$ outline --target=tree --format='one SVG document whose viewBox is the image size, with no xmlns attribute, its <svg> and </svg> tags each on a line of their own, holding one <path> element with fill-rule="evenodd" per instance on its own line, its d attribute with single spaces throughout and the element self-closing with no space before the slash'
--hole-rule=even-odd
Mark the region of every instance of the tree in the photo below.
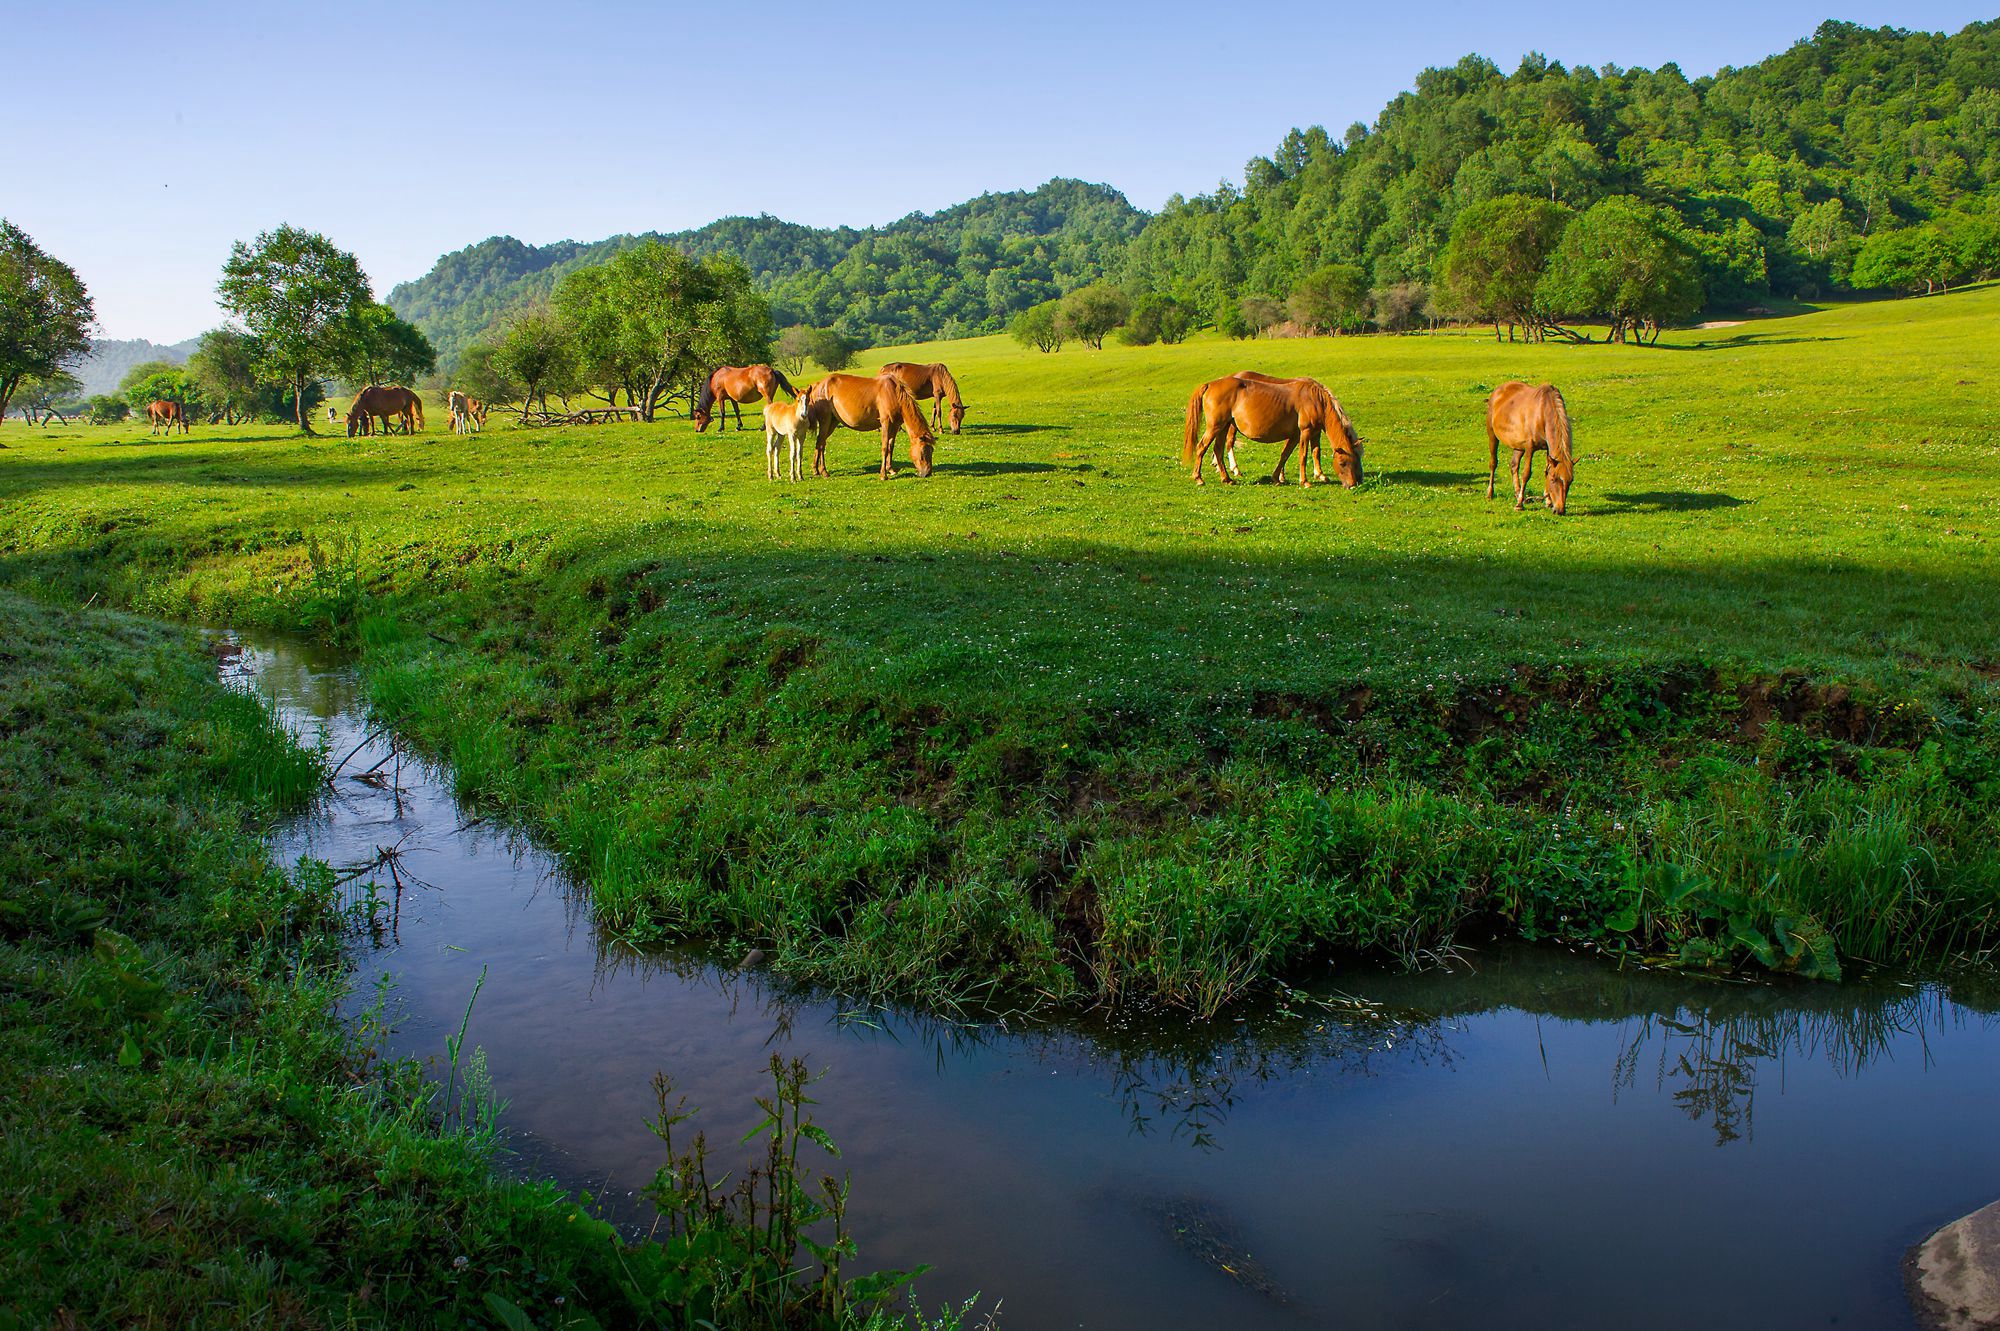
<svg viewBox="0 0 2000 1331">
<path fill-rule="evenodd" d="M 276 407 L 274 390 L 259 375 L 260 350 L 254 338 L 241 330 L 226 326 L 207 331 L 186 365 L 186 376 L 211 412 L 219 413 L 225 422 L 232 424 L 271 412 Z"/>
<path fill-rule="evenodd" d="M 93 301 L 74 269 L 44 253 L 22 229 L 0 218 L 0 419 L 4 419 L 10 401 L 28 378 L 50 381 L 88 356 L 95 318 Z"/>
<path fill-rule="evenodd" d="M 1422 282 L 1406 281 L 1375 289 L 1369 296 L 1374 321 L 1378 328 L 1388 332 L 1403 332 L 1435 322 L 1436 313 L 1429 288 Z"/>
<path fill-rule="evenodd" d="M 100 394 L 89 397 L 84 405 L 84 417 L 90 424 L 111 424 L 123 421 L 131 414 L 129 404 L 121 397 L 109 394 Z"/>
<path fill-rule="evenodd" d="M 299 430 L 310 435 L 307 400 L 321 378 L 339 371 L 358 309 L 372 301 L 369 283 L 355 258 L 319 234 L 284 225 L 249 242 L 235 242 L 218 289 L 223 302 L 257 340 L 263 370 L 287 385 Z"/>
<path fill-rule="evenodd" d="M 661 401 L 695 383 L 714 365 L 768 360 L 771 334 L 768 304 L 752 289 L 749 272 L 739 261 L 724 255 L 698 261 L 656 239 L 650 239 L 606 262 L 569 273 L 556 289 L 555 307 L 574 331 L 583 378 L 614 394 L 621 387 L 645 420 L 653 420 Z"/>
<path fill-rule="evenodd" d="M 1502 324 L 1523 326 L 1538 338 L 1541 322 L 1535 300 L 1549 257 L 1562 238 L 1570 213 L 1557 203 L 1522 195 L 1507 195 L 1464 209 L 1453 223 L 1441 263 L 1443 305 L 1458 317 L 1493 323 L 1497 341 Z"/>
<path fill-rule="evenodd" d="M 133 410 L 142 411 L 153 401 L 176 402 L 191 421 L 200 398 L 199 390 L 191 380 L 186 367 L 151 361 L 134 367 L 121 381 L 120 391 Z"/>
<path fill-rule="evenodd" d="M 1291 295 L 1288 307 L 1292 320 L 1307 329 L 1317 333 L 1336 332 L 1360 325 L 1365 317 L 1368 295 L 1367 280 L 1360 267 L 1350 264 L 1333 264 L 1320 267 L 1300 280 Z"/>
<path fill-rule="evenodd" d="M 858 352 L 858 347 L 844 335 L 832 329 L 812 330 L 809 336 L 807 346 L 809 357 L 828 372 L 837 372 L 845 369 L 852 364 Z"/>
<path fill-rule="evenodd" d="M 1285 321 L 1285 308 L 1269 296 L 1247 295 L 1236 302 L 1237 316 L 1237 326 L 1242 331 L 1231 335 L 1255 338 Z"/>
<path fill-rule="evenodd" d="M 1130 314 L 1130 303 L 1124 292 L 1107 282 L 1098 282 L 1075 289 L 1060 299 L 1058 319 L 1066 333 L 1094 349 L 1101 349 L 1105 336 L 1125 323 Z"/>
<path fill-rule="evenodd" d="M 1601 317 L 1611 322 L 1606 341 L 1626 342 L 1628 333 L 1650 329 L 1655 339 L 1662 325 L 1687 318 L 1701 307 L 1704 295 L 1698 259 L 1666 210 L 1628 197 L 1616 196 L 1604 199 L 1569 222 L 1538 288 L 1537 300 L 1551 312 L 1574 317 Z"/>
<path fill-rule="evenodd" d="M 382 384 L 407 384 L 435 371 L 437 354 L 425 334 L 395 314 L 388 306 L 371 301 L 354 307 L 342 338 L 339 372 L 355 386 Z"/>
<path fill-rule="evenodd" d="M 1919 226 L 1879 232 L 1868 238 L 1856 256 L 1851 279 L 1857 287 L 1894 287 L 1914 291 L 1920 288 L 1927 294 L 1949 287 L 1960 275 L 1959 259 L 1944 226 L 1935 220 Z"/>
<path fill-rule="evenodd" d="M 575 384 L 578 368 L 577 347 L 572 331 L 562 316 L 544 307 L 535 307 L 515 316 L 493 349 L 489 367 L 511 386 L 518 386 L 523 421 L 531 404 L 539 399 L 546 408 L 546 395 L 553 390 L 564 396 Z M 514 393 L 495 393 L 490 399 L 475 392 L 482 400 L 511 401 Z"/>
<path fill-rule="evenodd" d="M 1060 300 L 1048 300 L 1030 307 L 1019 314 L 1010 322 L 1009 331 L 1015 341 L 1025 347 L 1031 347 L 1046 354 L 1059 350 L 1065 339 L 1065 328 L 1058 314 Z"/>
<path fill-rule="evenodd" d="M 1174 344 L 1183 341 L 1193 327 L 1194 319 L 1192 311 L 1172 297 L 1156 293 L 1148 293 L 1133 301 L 1131 314 L 1120 336 L 1130 345 L 1150 345 L 1156 342 Z"/>
<path fill-rule="evenodd" d="M 29 424 L 44 423 L 52 417 L 67 424 L 66 415 L 79 413 L 82 405 L 80 400 L 81 382 L 67 370 L 58 370 L 51 374 L 26 377 L 20 385 L 14 398 Z"/>
<path fill-rule="evenodd" d="M 512 373 L 509 362 L 498 346 L 488 342 L 479 342 L 466 347 L 460 356 L 452 378 L 455 387 L 489 405 L 508 403 L 524 397 L 525 391 L 520 380 Z"/>
<path fill-rule="evenodd" d="M 781 331 L 774 342 L 773 351 L 774 362 L 780 370 L 791 376 L 802 374 L 811 355 L 811 346 L 814 330 L 802 324 L 794 324 Z"/>
</svg>

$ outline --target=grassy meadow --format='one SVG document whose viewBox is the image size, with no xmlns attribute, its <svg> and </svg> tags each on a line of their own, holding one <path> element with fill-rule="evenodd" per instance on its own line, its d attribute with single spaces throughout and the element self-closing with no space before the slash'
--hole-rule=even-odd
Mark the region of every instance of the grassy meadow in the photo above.
<svg viewBox="0 0 2000 1331">
<path fill-rule="evenodd" d="M 1000 338 L 896 348 L 873 359 L 947 360 L 970 405 L 964 434 L 941 437 L 934 476 L 878 481 L 874 437 L 837 433 L 830 480 L 765 482 L 761 432 L 696 435 L 685 419 L 591 428 L 446 434 L 438 404 L 420 437 L 299 438 L 275 427 L 200 427 L 191 438 L 148 438 L 143 425 L 0 430 L 0 583 L 56 603 L 112 605 L 174 620 L 282 628 L 356 643 L 382 715 L 453 762 L 467 795 L 536 829 L 590 881 L 604 924 L 630 937 L 760 947 L 793 976 L 944 1004 L 1146 998 L 1211 1013 L 1247 987 L 1365 950 L 1418 959 L 1472 933 L 1501 930 L 1707 967 L 1758 966 L 1831 977 L 1845 965 L 1985 955 L 2000 940 L 1999 453 L 1991 406 L 2000 375 L 2000 288 L 1668 334 L 1656 348 L 1495 343 L 1489 332 L 1027 352 Z M 1362 488 L 1193 485 L 1178 463 L 1186 395 L 1204 378 L 1244 368 L 1319 376 L 1339 395 L 1368 447 Z M 1568 396 L 1580 455 L 1567 518 L 1513 504 L 1485 498 L 1484 394 L 1508 377 L 1553 380 Z M 1245 475 L 1270 470 L 1276 446 L 1244 444 Z"/>
</svg>

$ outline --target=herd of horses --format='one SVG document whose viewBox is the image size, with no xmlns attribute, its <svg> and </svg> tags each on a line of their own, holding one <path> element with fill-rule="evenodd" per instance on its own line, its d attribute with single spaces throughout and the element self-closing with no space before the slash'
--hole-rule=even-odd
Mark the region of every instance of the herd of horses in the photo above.
<svg viewBox="0 0 2000 1331">
<path fill-rule="evenodd" d="M 892 478 L 895 440 L 907 432 L 909 460 L 920 478 L 931 475 L 938 428 L 961 434 L 967 410 L 957 382 L 945 364 L 892 362 L 873 375 L 832 373 L 800 390 L 772 365 L 724 366 L 710 373 L 694 396 L 692 419 L 698 433 L 734 409 L 737 428 L 744 429 L 741 405 L 761 403 L 768 479 L 802 480 L 804 444 L 813 442 L 813 475 L 828 476 L 825 447 L 837 428 L 880 434 L 882 479 Z M 1182 459 L 1200 485 L 1207 456 L 1224 485 L 1241 478 L 1236 459 L 1237 439 L 1283 445 L 1269 481 L 1285 485 L 1287 464 L 1296 451 L 1300 487 L 1327 481 L 1323 451 L 1330 446 L 1338 482 L 1349 489 L 1362 483 L 1364 443 L 1343 407 L 1321 381 L 1307 377 L 1284 378 L 1248 370 L 1207 381 L 1196 388 L 1186 404 Z M 1524 508 L 1537 451 L 1546 454 L 1543 499 L 1558 516 L 1565 513 L 1575 467 L 1567 404 L 1554 385 L 1509 381 L 1494 389 L 1487 399 L 1486 428 L 1489 445 L 1488 500 L 1494 497 L 1500 446 L 1509 447 L 1516 511 Z M 401 426 L 407 433 L 424 428 L 423 400 L 407 386 L 372 385 L 358 392 L 345 417 L 349 438 Z M 458 390 L 448 392 L 448 406 L 453 432 L 474 434 L 486 421 L 486 404 Z M 145 409 L 154 429 L 188 431 L 187 415 L 175 401 L 153 401 Z M 931 402 L 928 420 L 920 402 Z"/>
</svg>

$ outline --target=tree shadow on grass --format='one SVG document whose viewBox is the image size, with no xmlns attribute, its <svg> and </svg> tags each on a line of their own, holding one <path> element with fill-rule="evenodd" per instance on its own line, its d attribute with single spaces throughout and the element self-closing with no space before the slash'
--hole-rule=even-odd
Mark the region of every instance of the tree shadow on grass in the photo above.
<svg viewBox="0 0 2000 1331">
<path fill-rule="evenodd" d="M 1610 492 L 1602 496 L 1609 504 L 1592 505 L 1592 512 L 1599 514 L 1646 512 L 1693 512 L 1737 507 L 1749 504 L 1749 500 L 1717 492 L 1656 491 L 1652 492 L 1626 493 Z"/>
<path fill-rule="evenodd" d="M 1780 336 L 1753 332 L 1734 336 L 1685 344 L 1661 342 L 1652 345 L 1650 349 L 1678 352 L 1727 351 L 1799 344 L 1840 342 L 1848 339 L 1836 336 L 1806 336 L 1802 335 Z"/>
</svg>

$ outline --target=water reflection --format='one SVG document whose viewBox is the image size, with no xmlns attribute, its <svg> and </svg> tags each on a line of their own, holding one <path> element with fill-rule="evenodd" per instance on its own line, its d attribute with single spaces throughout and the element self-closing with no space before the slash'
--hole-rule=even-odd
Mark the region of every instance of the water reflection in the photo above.
<svg viewBox="0 0 2000 1331">
<path fill-rule="evenodd" d="M 1897 1253 L 1927 1228 L 2000 1196 L 2000 1075 L 1991 984 L 1734 985 L 1635 971 L 1541 949 L 1469 951 L 1470 967 L 1412 975 L 1356 968 L 1205 1027 L 1161 1014 L 1086 1012 L 1043 1023 L 956 1023 L 896 1009 L 862 1008 L 692 953 L 640 953 L 592 930 L 587 900 L 534 845 L 459 811 L 443 776 L 366 725 L 352 679 L 334 662 L 286 649 L 254 653 L 247 679 L 345 764 L 324 806 L 278 846 L 338 866 L 375 921 L 357 965 L 389 973 L 401 1018 L 388 1053 L 436 1055 L 486 974 L 471 1022 L 526 1168 L 593 1191 L 611 1216 L 642 1228 L 648 1218 L 635 1194 L 657 1164 L 657 1144 L 644 1125 L 656 1070 L 690 1093 L 714 1142 L 747 1131 L 770 1051 L 823 1069 L 821 1120 L 843 1147 L 864 1260 L 892 1267 L 934 1263 L 927 1299 L 1004 1294 L 1010 1324 L 1108 1327 L 1357 1325 L 1406 1326 L 1688 1325 L 1901 1324 Z M 1633 1305 L 1632 1253 L 1672 1251 L 1678 1278 Z"/>
</svg>

